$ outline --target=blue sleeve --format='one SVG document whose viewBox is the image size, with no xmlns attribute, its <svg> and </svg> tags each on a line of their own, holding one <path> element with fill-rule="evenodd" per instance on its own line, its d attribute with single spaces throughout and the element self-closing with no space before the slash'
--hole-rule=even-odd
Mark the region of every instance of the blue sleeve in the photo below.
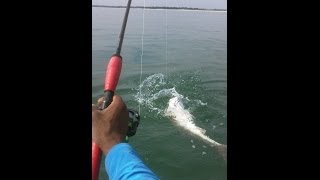
<svg viewBox="0 0 320 180">
<path fill-rule="evenodd" d="M 143 162 L 139 157 L 136 151 L 127 143 L 120 143 L 111 148 L 107 155 L 105 159 L 105 166 L 110 180 L 129 180 L 127 179 L 134 180 L 157 180 L 159 179 Z"/>
</svg>

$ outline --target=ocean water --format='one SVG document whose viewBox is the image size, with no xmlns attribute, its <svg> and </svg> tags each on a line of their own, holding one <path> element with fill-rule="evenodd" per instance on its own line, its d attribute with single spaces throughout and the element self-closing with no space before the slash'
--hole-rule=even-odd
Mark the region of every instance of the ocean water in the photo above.
<svg viewBox="0 0 320 180">
<path fill-rule="evenodd" d="M 144 31 L 143 27 L 143 9 L 131 9 L 129 16 L 121 54 L 123 58 L 122 70 L 116 94 L 121 95 L 129 108 L 140 110 L 141 120 L 137 133 L 134 137 L 130 138 L 129 142 L 137 151 L 145 163 L 162 179 L 176 180 L 181 179 L 223 180 L 227 179 L 227 163 L 224 157 L 227 143 L 227 12 L 176 10 L 144 10 Z M 106 65 L 111 55 L 115 53 L 125 9 L 92 7 L 92 100 L 93 104 L 103 93 L 103 85 Z M 100 171 L 99 179 L 108 179 L 104 166 L 104 156 Z M 143 31 L 143 46 L 142 67 L 141 69 L 142 35 Z"/>
</svg>

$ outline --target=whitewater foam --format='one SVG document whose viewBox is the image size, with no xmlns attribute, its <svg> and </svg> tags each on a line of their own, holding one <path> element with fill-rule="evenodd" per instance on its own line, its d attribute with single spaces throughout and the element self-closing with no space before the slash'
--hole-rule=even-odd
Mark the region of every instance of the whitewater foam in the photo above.
<svg viewBox="0 0 320 180">
<path fill-rule="evenodd" d="M 175 124 L 206 142 L 213 147 L 217 147 L 219 152 L 221 153 L 226 160 L 226 145 L 218 143 L 206 135 L 205 136 L 206 130 L 199 127 L 194 123 L 194 117 L 189 110 L 185 108 L 183 103 L 186 102 L 192 103 L 203 106 L 208 104 L 199 100 L 191 100 L 187 97 L 185 97 L 181 94 L 176 91 L 175 87 L 168 88 L 163 74 L 159 73 L 147 77 L 139 86 L 138 90 L 140 90 L 135 96 L 135 98 L 138 102 L 147 107 L 152 111 L 155 111 L 162 116 L 169 117 Z M 169 99 L 165 107 L 160 107 L 156 101 L 161 98 L 164 99 Z"/>
</svg>

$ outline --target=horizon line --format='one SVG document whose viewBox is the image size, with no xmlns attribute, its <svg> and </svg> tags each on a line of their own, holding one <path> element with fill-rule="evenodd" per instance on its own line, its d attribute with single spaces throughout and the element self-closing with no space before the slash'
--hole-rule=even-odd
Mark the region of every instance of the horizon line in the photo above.
<svg viewBox="0 0 320 180">
<path fill-rule="evenodd" d="M 214 9 L 200 8 L 184 7 L 174 7 L 158 6 L 132 6 L 129 8 L 137 8 L 144 9 L 142 8 L 151 9 L 181 9 L 194 10 L 198 10 L 215 11 L 227 11 L 227 9 Z M 104 5 L 92 5 L 92 7 L 99 7 L 116 8 L 126 8 L 126 6 L 120 6 Z"/>
</svg>

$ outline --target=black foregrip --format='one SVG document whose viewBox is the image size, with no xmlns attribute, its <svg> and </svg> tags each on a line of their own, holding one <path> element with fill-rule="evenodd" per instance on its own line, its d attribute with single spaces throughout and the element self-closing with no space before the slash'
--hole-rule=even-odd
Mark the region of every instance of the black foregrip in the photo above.
<svg viewBox="0 0 320 180">
<path fill-rule="evenodd" d="M 102 108 L 103 109 L 107 108 L 111 103 L 113 99 L 114 93 L 113 91 L 108 91 L 110 90 L 104 92 L 104 97 L 105 99 L 103 103 Z"/>
</svg>

